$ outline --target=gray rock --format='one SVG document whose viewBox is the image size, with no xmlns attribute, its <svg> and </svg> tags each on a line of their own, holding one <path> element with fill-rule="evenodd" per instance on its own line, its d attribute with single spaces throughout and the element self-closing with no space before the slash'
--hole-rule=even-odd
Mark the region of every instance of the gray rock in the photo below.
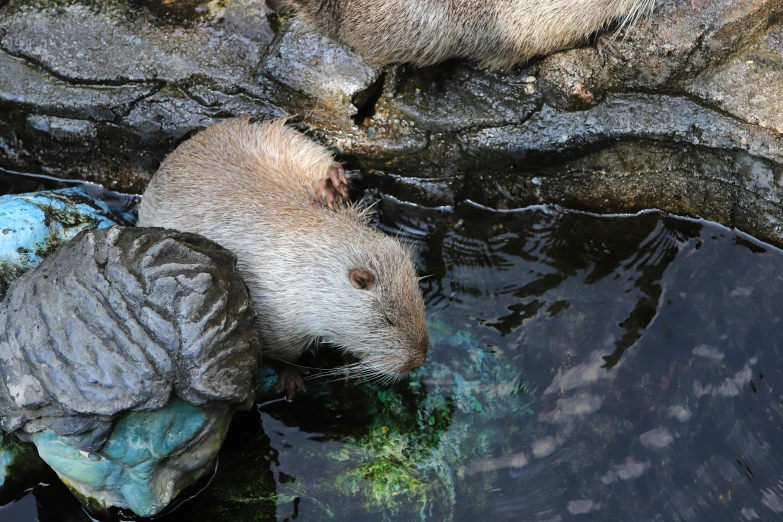
<svg viewBox="0 0 783 522">
<path fill-rule="evenodd" d="M 745 150 L 753 156 L 783 163 L 783 152 L 780 147 L 780 138 L 777 133 L 735 120 L 705 108 L 684 97 L 623 94 L 607 96 L 606 100 L 591 111 L 582 111 L 559 114 L 552 108 L 546 107 L 530 118 L 522 128 L 510 126 L 491 128 L 460 134 L 458 139 L 463 145 L 462 150 L 469 150 L 474 162 L 486 161 L 493 157 L 523 157 L 528 151 L 547 152 L 587 149 L 601 142 L 636 138 L 648 140 L 690 144 L 728 150 Z"/>
<path fill-rule="evenodd" d="M 707 70 L 691 82 L 687 87 L 689 92 L 726 112 L 744 120 L 749 123 L 774 130 L 778 134 L 783 133 L 783 100 L 780 95 L 780 90 L 783 85 L 783 28 L 775 25 L 759 39 L 741 52 L 715 67 Z"/>
<path fill-rule="evenodd" d="M 254 114 L 281 117 L 285 116 L 285 112 L 274 106 L 253 99 L 245 95 L 228 95 L 202 87 L 191 92 L 169 89 L 156 93 L 138 102 L 123 118 L 121 123 L 143 138 L 146 143 L 155 143 L 162 139 L 180 139 L 193 132 L 207 127 L 227 111 L 232 114 Z"/>
<path fill-rule="evenodd" d="M 67 177 L 76 172 L 82 178 L 127 191 L 140 192 L 164 155 L 191 131 L 205 127 L 220 118 L 251 113 L 285 116 L 286 111 L 257 96 L 268 96 L 268 88 L 256 81 L 256 72 L 274 35 L 266 21 L 264 0 L 239 0 L 224 8 L 197 9 L 198 3 L 176 2 L 191 11 L 181 18 L 170 19 L 148 12 L 138 3 L 121 0 L 99 2 L 62 0 L 50 1 L 30 0 L 0 7 L 0 166 Z M 74 121 L 47 125 L 48 117 L 68 118 Z"/>
<path fill-rule="evenodd" d="M 358 110 L 354 103 L 356 94 L 365 92 L 379 77 L 381 73 L 380 69 L 369 65 L 361 57 L 342 46 L 332 42 L 316 33 L 307 30 L 303 23 L 296 21 L 284 29 L 263 65 L 262 73 L 296 91 L 304 94 L 331 108 L 350 116 L 355 115 Z M 361 97 L 355 102 L 359 105 L 364 101 Z"/>
<path fill-rule="evenodd" d="M 505 75 L 478 71 L 461 63 L 452 66 L 412 73 L 409 79 L 389 103 L 390 109 L 399 111 L 404 118 L 416 121 L 418 127 L 428 131 L 449 133 L 470 128 L 496 127 L 521 124 L 537 110 L 542 99 L 536 88 L 536 79 L 529 70 Z M 385 107 L 378 107 L 382 112 Z"/>
<path fill-rule="evenodd" d="M 253 315 L 243 281 L 236 271 L 234 254 L 199 236 L 167 230 L 114 227 L 81 234 L 12 283 L 0 308 L 0 427 L 23 438 L 48 429 L 60 436 L 82 435 L 76 446 L 89 451 L 99 449 L 109 434 L 114 420 L 122 412 L 157 410 L 167 405 L 174 396 L 194 405 L 241 405 L 252 399 L 260 357 L 259 345 L 252 327 Z"/>
<path fill-rule="evenodd" d="M 3 24 L 3 49 L 8 53 L 32 61 L 62 80 L 111 85 L 156 82 L 183 85 L 200 79 L 221 89 L 236 89 L 237 81 L 249 80 L 268 42 L 257 42 L 236 31 L 226 30 L 217 25 L 211 25 L 207 31 L 202 27 L 154 25 L 146 22 L 131 5 L 115 2 L 32 2 L 21 4 Z"/>
<path fill-rule="evenodd" d="M 631 211 L 643 204 L 699 216 L 718 216 L 720 223 L 744 227 L 761 238 L 781 244 L 783 154 L 779 95 L 783 88 L 780 10 L 783 0 L 737 0 L 733 2 L 661 0 L 652 15 L 611 39 L 611 30 L 595 44 L 560 52 L 505 73 L 482 71 L 467 63 L 451 62 L 432 68 L 370 67 L 360 57 L 287 19 L 270 17 L 261 0 L 241 0 L 199 6 L 195 0 L 171 3 L 110 0 L 98 4 L 85 0 L 17 0 L 0 14 L 0 65 L 12 76 L 0 82 L 0 167 L 91 179 L 116 189 L 141 192 L 162 159 L 188 135 L 225 117 L 254 113 L 278 116 L 298 114 L 312 136 L 342 153 L 363 175 L 364 183 L 427 205 L 451 204 L 470 197 L 508 206 L 531 198 L 502 195 L 525 192 L 537 202 L 571 202 L 591 211 Z M 582 163 L 577 186 L 566 187 L 576 158 L 600 159 L 600 168 Z M 649 150 L 676 150 L 676 158 L 693 168 L 683 169 Z M 616 142 L 635 143 L 639 151 L 627 162 L 629 150 Z M 718 206 L 708 188 L 731 196 Z M 533 178 L 545 179 L 550 191 L 529 183 Z"/>
<path fill-rule="evenodd" d="M 64 142 L 79 143 L 85 140 L 94 140 L 97 136 L 97 130 L 95 125 L 91 122 L 84 120 L 73 119 L 39 115 L 30 115 L 27 119 L 27 123 L 30 128 L 36 131 L 50 135 L 55 141 Z"/>
<path fill-rule="evenodd" d="M 738 2 L 711 2 L 700 0 L 658 0 L 653 15 L 613 39 L 604 34 L 603 43 L 608 45 L 601 54 L 597 48 L 577 49 L 555 54 L 543 60 L 539 69 L 542 76 L 550 79 L 545 94 L 547 101 L 556 105 L 582 102 L 582 106 L 591 104 L 585 90 L 597 101 L 608 91 L 638 90 L 663 92 L 681 89 L 684 84 L 704 70 L 721 62 L 763 34 L 770 23 L 774 23 L 781 4 L 780 0 L 746 0 Z"/>
<path fill-rule="evenodd" d="M 90 87 L 71 85 L 45 72 L 26 61 L 0 52 L 0 101 L 3 105 L 29 109 L 52 116 L 105 121 L 110 121 L 127 111 L 133 103 L 150 94 L 154 89 L 150 86 L 138 85 L 116 86 L 103 86 L 97 85 Z"/>
</svg>

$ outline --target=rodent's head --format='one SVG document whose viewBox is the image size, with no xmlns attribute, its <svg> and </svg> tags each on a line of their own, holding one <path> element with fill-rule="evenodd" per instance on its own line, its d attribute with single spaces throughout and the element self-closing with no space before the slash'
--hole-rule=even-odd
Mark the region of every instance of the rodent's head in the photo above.
<svg viewBox="0 0 783 522">
<path fill-rule="evenodd" d="M 395 239 L 366 228 L 342 245 L 339 266 L 327 267 L 333 275 L 329 279 L 338 286 L 327 301 L 338 307 L 332 310 L 324 310 L 329 319 L 322 337 L 325 341 L 342 347 L 361 360 L 356 366 L 356 373 L 391 382 L 424 364 L 429 346 L 429 337 L 426 326 L 424 304 L 414 263 L 412 250 Z"/>
</svg>

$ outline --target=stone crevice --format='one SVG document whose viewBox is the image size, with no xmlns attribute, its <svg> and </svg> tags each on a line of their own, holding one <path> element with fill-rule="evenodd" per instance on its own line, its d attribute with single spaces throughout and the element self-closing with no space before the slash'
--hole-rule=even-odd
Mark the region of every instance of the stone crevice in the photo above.
<svg viewBox="0 0 783 522">
<path fill-rule="evenodd" d="M 148 93 L 134 100 L 128 105 L 127 109 L 118 114 L 114 119 L 113 123 L 117 125 L 121 125 L 123 120 L 128 117 L 139 104 L 159 93 L 160 88 L 156 88 Z"/>
<path fill-rule="evenodd" d="M 161 83 L 151 79 L 135 80 L 128 78 L 122 78 L 116 81 L 109 80 L 86 79 L 64 75 L 47 66 L 44 62 L 26 54 L 14 52 L 3 46 L 1 38 L 0 41 L 0 51 L 8 56 L 22 60 L 27 64 L 43 72 L 50 77 L 55 78 L 71 86 L 76 87 L 82 86 L 87 87 L 117 87 L 140 86 L 146 86 L 152 83 Z"/>
</svg>

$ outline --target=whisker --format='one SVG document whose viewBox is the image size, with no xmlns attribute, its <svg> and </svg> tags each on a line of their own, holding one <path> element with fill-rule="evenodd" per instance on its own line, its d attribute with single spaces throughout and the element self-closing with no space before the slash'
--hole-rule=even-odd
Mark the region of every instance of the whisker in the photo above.
<svg viewBox="0 0 783 522">
<path fill-rule="evenodd" d="M 315 367 L 311 367 L 299 364 L 281 360 L 282 359 L 277 359 L 269 358 L 269 360 L 276 361 L 281 363 L 299 368 L 310 370 L 321 370 L 321 368 Z"/>
</svg>

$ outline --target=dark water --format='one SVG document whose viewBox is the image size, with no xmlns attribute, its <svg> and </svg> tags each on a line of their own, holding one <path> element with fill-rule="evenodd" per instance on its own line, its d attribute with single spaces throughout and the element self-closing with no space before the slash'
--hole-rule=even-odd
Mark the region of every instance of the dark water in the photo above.
<svg viewBox="0 0 783 522">
<path fill-rule="evenodd" d="M 219 468 L 208 489 L 158 521 L 340 520 L 691 521 L 783 520 L 783 254 L 745 235 L 709 223 L 666 216 L 656 212 L 620 217 L 601 217 L 542 207 L 513 212 L 493 212 L 465 204 L 453 209 L 426 210 L 386 200 L 382 206 L 381 228 L 418 243 L 433 344 L 426 366 L 395 388 L 380 388 L 352 381 L 311 379 L 309 392 L 290 404 L 260 390 L 257 408 L 237 416 L 221 453 Z M 0 509 L 0 521 L 89 520 L 56 479 L 24 495 L 23 489 L 50 480 L 31 475 L 2 496 L 22 499 Z"/>
</svg>

